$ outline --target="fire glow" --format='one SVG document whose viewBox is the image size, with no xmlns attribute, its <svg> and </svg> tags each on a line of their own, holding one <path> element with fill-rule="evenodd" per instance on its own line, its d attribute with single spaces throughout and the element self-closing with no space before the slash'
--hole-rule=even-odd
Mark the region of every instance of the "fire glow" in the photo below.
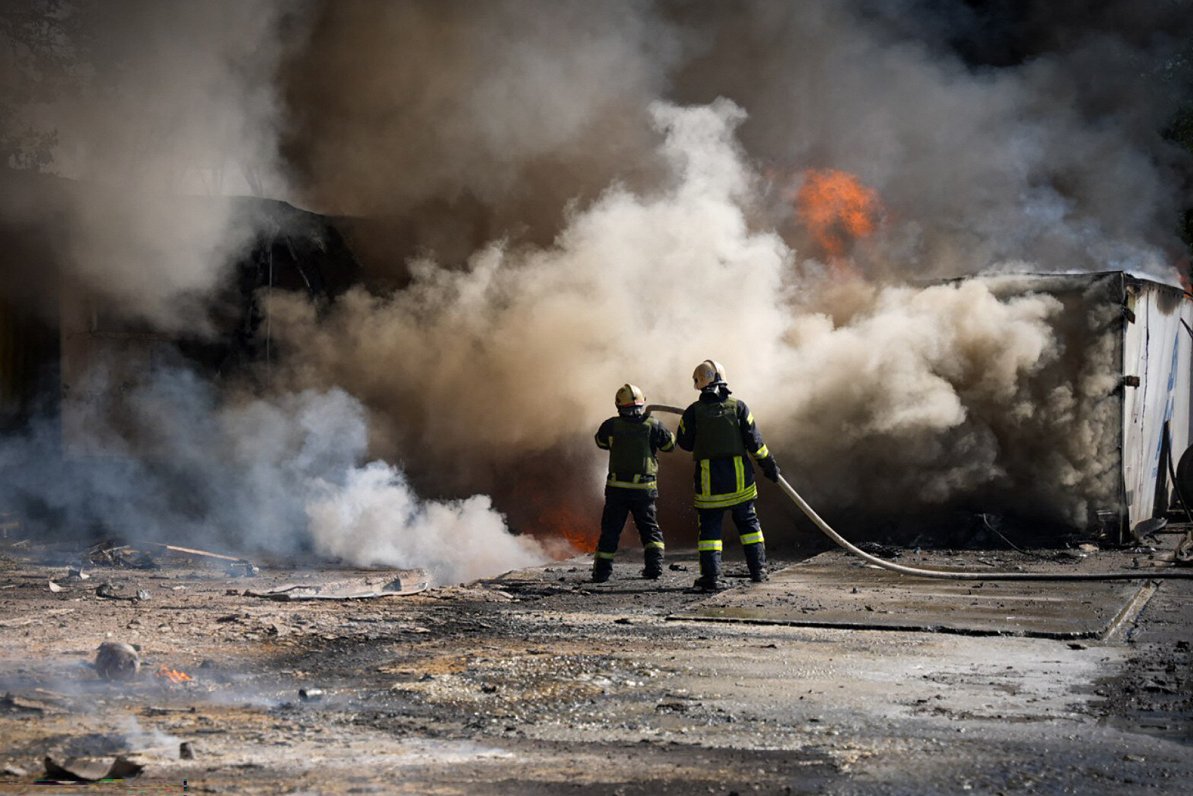
<svg viewBox="0 0 1193 796">
<path fill-rule="evenodd" d="M 876 229 L 881 206 L 877 193 L 863 184 L 854 176 L 844 171 L 830 169 L 818 170 L 805 171 L 804 180 L 796 196 L 796 212 L 816 242 L 829 257 L 836 259 L 843 257 L 853 241 L 870 236 Z"/>
<path fill-rule="evenodd" d="M 182 684 L 193 681 L 192 677 L 186 673 L 181 671 L 172 669 L 163 663 L 156 672 L 156 676 L 172 684 Z"/>
</svg>

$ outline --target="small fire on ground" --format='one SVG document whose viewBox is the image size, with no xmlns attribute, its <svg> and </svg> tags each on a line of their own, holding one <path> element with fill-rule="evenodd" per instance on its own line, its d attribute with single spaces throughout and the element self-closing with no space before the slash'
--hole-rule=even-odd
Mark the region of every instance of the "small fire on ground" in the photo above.
<svg viewBox="0 0 1193 796">
<path fill-rule="evenodd" d="M 156 676 L 172 684 L 182 684 L 194 680 L 191 676 L 184 672 L 173 669 L 163 664 L 157 669 Z"/>
</svg>

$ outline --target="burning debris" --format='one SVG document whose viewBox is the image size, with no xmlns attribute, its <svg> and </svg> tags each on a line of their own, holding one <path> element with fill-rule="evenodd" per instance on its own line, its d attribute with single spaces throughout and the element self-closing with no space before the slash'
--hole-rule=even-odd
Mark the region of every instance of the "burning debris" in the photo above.
<svg viewBox="0 0 1193 796">
<path fill-rule="evenodd" d="M 164 682 L 173 685 L 182 685 L 193 681 L 193 678 L 188 674 L 179 670 L 172 669 L 165 664 L 161 664 L 155 673 L 155 676 Z"/>
<path fill-rule="evenodd" d="M 157 569 L 157 564 L 153 558 L 143 551 L 126 544 L 122 544 L 109 540 L 104 540 L 91 546 L 84 555 L 84 561 L 94 566 L 108 566 L 137 569 Z"/>
</svg>

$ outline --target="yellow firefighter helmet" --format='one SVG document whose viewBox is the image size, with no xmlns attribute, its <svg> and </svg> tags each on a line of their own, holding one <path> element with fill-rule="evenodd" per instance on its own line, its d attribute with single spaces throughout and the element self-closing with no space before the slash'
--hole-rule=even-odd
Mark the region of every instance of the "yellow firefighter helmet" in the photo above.
<svg viewBox="0 0 1193 796">
<path fill-rule="evenodd" d="M 619 411 L 636 407 L 641 407 L 645 405 L 644 393 L 635 385 L 627 383 L 617 390 L 615 397 L 615 403 Z"/>
<path fill-rule="evenodd" d="M 723 366 L 715 360 L 708 359 L 700 363 L 693 372 L 693 381 L 695 389 L 700 390 L 716 385 L 725 383 L 725 371 Z"/>
</svg>

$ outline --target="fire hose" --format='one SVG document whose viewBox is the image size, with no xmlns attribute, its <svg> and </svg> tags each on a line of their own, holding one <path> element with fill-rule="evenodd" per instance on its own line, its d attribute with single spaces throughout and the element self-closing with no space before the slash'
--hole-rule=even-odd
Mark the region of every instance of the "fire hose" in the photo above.
<svg viewBox="0 0 1193 796">
<path fill-rule="evenodd" d="M 1154 579 L 1193 579 L 1193 570 L 1168 569 L 1152 571 L 1115 571 L 1100 573 L 1011 572 L 1007 571 L 983 572 L 933 569 L 907 566 L 891 562 L 870 554 L 848 541 L 829 525 L 780 474 L 775 482 L 787 496 L 816 526 L 824 534 L 841 548 L 873 565 L 909 576 L 925 578 L 980 581 L 1098 581 Z M 651 404 L 645 407 L 645 414 L 664 412 L 682 415 L 684 410 L 675 406 Z"/>
</svg>

